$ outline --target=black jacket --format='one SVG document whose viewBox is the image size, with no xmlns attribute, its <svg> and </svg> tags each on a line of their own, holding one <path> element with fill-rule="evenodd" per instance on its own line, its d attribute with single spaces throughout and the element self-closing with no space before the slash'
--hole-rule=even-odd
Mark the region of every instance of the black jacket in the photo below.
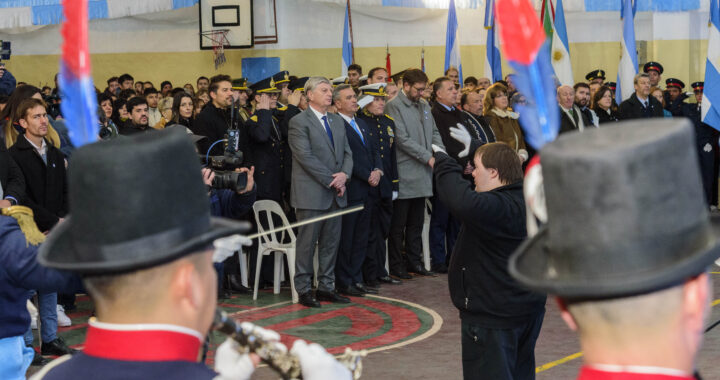
<svg viewBox="0 0 720 380">
<path fill-rule="evenodd" d="M 22 171 L 13 159 L 5 146 L 4 141 L 0 145 L 0 183 L 2 187 L 2 199 L 6 199 L 10 197 L 14 198 L 17 204 L 23 204 L 25 197 L 25 181 Z"/>
<path fill-rule="evenodd" d="M 664 117 L 664 114 L 662 104 L 652 96 L 648 96 L 649 104 L 648 110 L 644 108 L 634 92 L 631 96 L 631 97 L 621 103 L 618 110 L 619 118 L 620 120 L 624 120 L 641 118 Z"/>
<path fill-rule="evenodd" d="M 148 133 L 152 133 L 158 131 L 150 126 L 146 126 L 145 128 L 141 128 L 134 124 L 131 119 L 126 121 L 126 122 L 118 127 L 118 133 L 121 135 L 125 135 L 129 136 L 139 134 Z"/>
<path fill-rule="evenodd" d="M 436 102 L 432 107 L 431 111 L 437 128 L 447 153 L 464 167 L 470 159 L 470 154 L 462 158 L 457 155 L 464 149 L 464 145 L 450 136 L 450 128 L 455 127 L 459 124 L 464 125 L 471 134 L 475 129 L 473 123 L 469 121 L 469 116 L 454 106 L 450 111 L 443 105 Z"/>
<path fill-rule="evenodd" d="M 559 132 L 560 134 L 572 131 L 580 130 L 577 125 L 581 117 L 585 128 L 592 127 L 591 121 L 587 118 L 586 114 L 579 110 L 579 108 L 573 105 L 574 119 L 575 120 L 571 120 L 569 115 L 561 108 L 563 107 L 558 106 L 561 118 L 561 124 Z"/>
<path fill-rule="evenodd" d="M 303 112 L 297 106 L 290 104 L 285 111 L 283 117 L 280 121 L 280 130 L 283 137 L 287 142 L 288 137 L 289 121 L 295 116 Z M 284 158 L 284 164 L 285 173 L 286 187 L 289 187 L 291 181 L 292 165 L 292 154 L 288 145 L 287 149 L 287 153 Z"/>
<path fill-rule="evenodd" d="M 41 231 L 46 231 L 52 228 L 58 221 L 60 217 L 64 217 L 68 212 L 68 200 L 66 174 L 64 156 L 61 151 L 46 141 L 47 166 L 43 161 L 41 157 L 23 135 L 20 135 L 15 143 L 10 149 L 10 154 L 22 171 L 26 185 L 26 203 L 33 211 L 35 221 Z"/>
<path fill-rule="evenodd" d="M 394 136 L 395 127 L 394 120 L 386 114 L 379 116 L 374 116 L 364 109 L 357 114 L 357 119 L 362 119 L 365 123 L 367 128 L 366 133 L 373 142 L 375 149 L 379 152 L 382 165 L 383 175 L 380 181 L 379 187 L 381 199 L 392 199 L 392 191 L 399 191 L 399 185 L 396 152 L 395 134 Z"/>
<path fill-rule="evenodd" d="M 599 120 L 599 124 L 610 123 L 614 123 L 618 121 L 618 116 L 617 112 L 610 108 L 610 113 L 600 108 L 596 108 L 598 109 L 595 109 L 596 116 L 597 115 Z"/>
<path fill-rule="evenodd" d="M 208 140 L 203 140 L 199 142 L 201 153 L 205 154 L 212 143 L 224 138 L 231 124 L 229 110 L 216 108 L 212 101 L 204 106 L 202 110 L 195 119 L 192 131 L 197 135 L 206 136 Z M 222 147 L 222 143 L 218 143 L 212 150 L 211 155 L 221 155 L 223 151 Z"/>
<path fill-rule="evenodd" d="M 523 196 L 523 185 L 521 181 L 485 192 L 476 192 L 462 176 L 463 168 L 443 152 L 434 154 L 435 159 L 434 176 L 436 189 L 441 201 L 450 211 L 453 217 L 461 221 L 462 225 L 451 257 L 448 275 L 449 287 L 452 301 L 459 310 L 462 319 L 489 328 L 510 328 L 525 322 L 544 310 L 546 296 L 523 289 L 508 273 L 508 258 L 526 238 L 525 202 Z M 478 141 L 473 141 L 473 147 L 479 146 Z"/>
<path fill-rule="evenodd" d="M 668 92 L 666 91 L 663 95 L 665 99 L 666 107 L 664 108 L 671 113 L 673 117 L 680 117 L 684 116 L 685 110 L 685 105 L 684 101 L 688 98 L 688 94 L 682 93 L 673 101 L 671 100 Z"/>
<path fill-rule="evenodd" d="M 354 128 L 343 119 L 346 130 L 346 136 L 352 152 L 353 163 L 351 180 L 347 183 L 347 191 L 349 204 L 356 204 L 365 202 L 371 193 L 375 193 L 378 198 L 380 195 L 379 188 L 370 186 L 368 180 L 371 172 L 376 169 L 383 170 L 383 165 L 381 160 L 379 151 L 376 147 L 373 140 L 369 138 L 368 128 L 364 121 L 356 117 L 355 120 L 363 135 L 364 142 L 357 133 Z"/>
<path fill-rule="evenodd" d="M 285 155 L 289 154 L 287 140 L 280 131 L 279 124 L 273 115 L 273 110 L 257 110 L 244 125 L 248 137 L 246 165 L 255 165 L 254 179 L 257 185 L 257 199 L 269 199 L 281 203 L 285 182 Z"/>
</svg>

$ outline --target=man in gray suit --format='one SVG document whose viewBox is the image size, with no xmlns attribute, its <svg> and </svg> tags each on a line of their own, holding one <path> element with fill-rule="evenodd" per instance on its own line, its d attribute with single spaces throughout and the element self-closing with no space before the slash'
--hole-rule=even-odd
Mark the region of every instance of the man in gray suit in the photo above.
<svg viewBox="0 0 720 380">
<path fill-rule="evenodd" d="M 352 153 L 347 140 L 345 127 L 341 117 L 327 112 L 328 108 L 332 103 L 332 86 L 325 77 L 312 77 L 304 84 L 309 106 L 306 110 L 292 118 L 289 124 L 288 139 L 293 159 L 291 183 L 291 205 L 295 207 L 298 220 L 305 220 L 347 206 L 346 184 L 352 173 Z M 334 218 L 300 227 L 296 247 L 296 270 L 294 280 L 300 303 L 309 307 L 320 307 L 319 301 L 349 303 L 350 299 L 336 294 L 334 272 L 341 231 L 341 218 Z M 315 297 L 312 293 L 313 259 L 316 243 L 318 247 L 318 288 Z"/>
<path fill-rule="evenodd" d="M 397 163 L 399 182 L 399 197 L 393 204 L 393 212 L 388 240 L 389 264 L 392 275 L 405 279 L 411 278 L 408 272 L 424 275 L 433 275 L 422 266 L 422 248 L 421 237 L 424 219 L 425 198 L 433 195 L 432 174 L 434 160 L 431 145 L 444 146 L 441 137 L 436 127 L 429 104 L 421 97 L 427 86 L 428 79 L 425 73 L 418 69 L 410 69 L 405 72 L 402 79 L 402 89 L 396 97 L 387 103 L 386 111 L 395 121 L 395 138 L 397 150 Z M 402 255 L 403 249 L 407 255 L 405 260 Z"/>
</svg>

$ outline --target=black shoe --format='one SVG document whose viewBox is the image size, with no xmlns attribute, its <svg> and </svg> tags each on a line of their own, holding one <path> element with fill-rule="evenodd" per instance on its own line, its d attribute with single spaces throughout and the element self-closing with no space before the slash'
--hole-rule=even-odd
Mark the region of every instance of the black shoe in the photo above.
<svg viewBox="0 0 720 380">
<path fill-rule="evenodd" d="M 412 276 L 406 271 L 391 271 L 391 275 L 398 278 L 408 280 L 408 279 L 412 279 Z"/>
<path fill-rule="evenodd" d="M 217 294 L 218 299 L 225 299 L 230 298 L 232 297 L 232 293 L 228 290 L 226 289 L 222 289 L 218 291 L 218 296 Z"/>
<path fill-rule="evenodd" d="M 433 272 L 438 273 L 448 273 L 448 266 L 443 263 L 439 264 L 436 264 L 432 266 L 432 268 Z"/>
<path fill-rule="evenodd" d="M 424 276 L 431 276 L 435 275 L 435 273 L 430 271 L 427 271 L 422 265 L 418 265 L 414 266 L 410 265 L 408 267 L 408 271 L 409 273 L 413 273 Z"/>
<path fill-rule="evenodd" d="M 312 293 L 312 291 L 309 291 L 299 296 L 299 303 L 304 306 L 309 307 L 313 307 L 317 308 L 321 307 L 321 305 L 315 298 Z"/>
<path fill-rule="evenodd" d="M 369 280 L 365 282 L 365 286 L 370 288 L 379 289 L 381 284 L 380 285 L 380 281 L 376 280 Z"/>
<path fill-rule="evenodd" d="M 326 301 L 336 303 L 351 303 L 351 300 L 348 298 L 340 295 L 335 291 L 324 291 L 318 290 L 316 293 L 316 297 L 318 301 Z"/>
<path fill-rule="evenodd" d="M 389 276 L 378 277 L 378 281 L 382 283 L 394 285 L 398 285 L 402 284 L 402 281 L 396 279 Z"/>
<path fill-rule="evenodd" d="M 225 275 L 225 288 L 234 293 L 247 294 L 251 294 L 251 289 L 247 287 L 243 286 L 239 275 L 232 274 L 234 275 Z"/>
<path fill-rule="evenodd" d="M 360 297 L 364 296 L 365 292 L 355 286 L 351 285 L 350 285 L 346 287 L 338 287 L 338 290 L 341 294 L 349 296 Z"/>
<path fill-rule="evenodd" d="M 43 366 L 49 362 L 49 360 L 40 355 L 37 351 L 33 349 L 34 355 L 31 364 L 33 366 Z M 31 348 L 33 347 L 31 346 L 27 346 Z"/>
<path fill-rule="evenodd" d="M 41 346 L 41 354 L 51 356 L 62 356 L 68 354 L 73 354 L 77 352 L 77 351 L 68 347 L 62 338 L 58 337 L 56 339 L 50 342 L 43 342 Z"/>
<path fill-rule="evenodd" d="M 356 283 L 355 286 L 358 290 L 366 294 L 379 294 L 379 292 L 377 288 L 372 288 L 368 287 L 361 283 Z"/>
</svg>

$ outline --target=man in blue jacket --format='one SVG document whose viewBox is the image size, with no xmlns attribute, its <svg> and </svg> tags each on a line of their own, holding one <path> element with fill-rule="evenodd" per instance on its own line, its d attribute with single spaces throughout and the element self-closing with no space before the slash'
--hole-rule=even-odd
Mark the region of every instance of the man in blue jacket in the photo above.
<svg viewBox="0 0 720 380">
<path fill-rule="evenodd" d="M 462 355 L 464 379 L 518 380 L 535 378 L 534 347 L 542 325 L 546 296 L 523 289 L 508 273 L 508 258 L 526 237 L 525 206 L 523 195 L 523 175 L 521 163 L 516 153 L 504 143 L 491 143 L 480 146 L 480 140 L 471 140 L 469 132 L 464 129 L 450 128 L 451 137 L 463 143 L 464 149 L 457 156 L 464 157 L 473 152 L 473 176 L 475 189 L 471 188 L 462 176 L 464 168 L 437 146 L 433 146 L 435 161 L 434 174 L 437 197 L 462 224 L 450 261 L 448 276 L 451 299 L 460 312 L 462 334 Z"/>
<path fill-rule="evenodd" d="M 8 380 L 25 379 L 25 374 L 34 356 L 33 348 L 25 346 L 23 336 L 30 323 L 30 317 L 26 306 L 29 290 L 35 290 L 49 292 L 64 291 L 70 293 L 75 293 L 83 289 L 79 276 L 77 276 L 40 266 L 36 260 L 39 241 L 45 239 L 32 222 L 31 210 L 20 205 L 7 208 L 3 208 L 3 213 L 0 217 L 0 290 L 0 351 L 0 378 Z M 22 228 L 16 219 L 5 214 L 15 214 L 22 221 Z"/>
</svg>

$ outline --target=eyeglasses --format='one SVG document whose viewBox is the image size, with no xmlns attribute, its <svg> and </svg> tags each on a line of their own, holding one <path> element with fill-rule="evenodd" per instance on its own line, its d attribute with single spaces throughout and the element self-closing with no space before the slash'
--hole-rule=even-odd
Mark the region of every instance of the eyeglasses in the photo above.
<svg viewBox="0 0 720 380">
<path fill-rule="evenodd" d="M 413 85 L 413 89 L 414 89 L 419 92 L 423 92 L 427 89 L 426 88 L 425 86 L 421 87 L 414 87 Z"/>
</svg>

